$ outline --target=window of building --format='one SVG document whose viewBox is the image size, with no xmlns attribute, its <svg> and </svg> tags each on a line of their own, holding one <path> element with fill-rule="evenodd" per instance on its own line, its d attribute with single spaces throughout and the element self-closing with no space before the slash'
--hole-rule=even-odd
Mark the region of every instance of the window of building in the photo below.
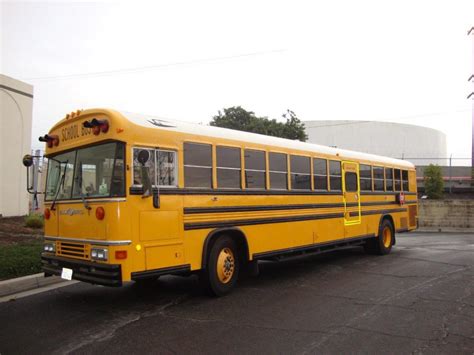
<svg viewBox="0 0 474 355">
<path fill-rule="evenodd" d="M 395 187 L 395 191 L 401 191 L 401 170 L 399 169 L 394 169 L 394 173 Z"/>
<path fill-rule="evenodd" d="M 313 171 L 314 189 L 317 190 L 326 190 L 326 192 L 328 188 L 327 173 L 327 160 L 325 159 L 314 158 L 313 161 Z"/>
<path fill-rule="evenodd" d="M 184 181 L 185 187 L 190 187 L 194 188 L 198 187 L 203 188 L 212 188 L 212 146 L 208 144 L 194 143 L 184 143 Z"/>
<path fill-rule="evenodd" d="M 346 172 L 345 175 L 345 191 L 350 192 L 356 192 L 357 190 L 357 174 L 353 172 Z"/>
<path fill-rule="evenodd" d="M 386 187 L 386 191 L 393 191 L 393 169 L 391 168 L 385 168 Z"/>
<path fill-rule="evenodd" d="M 403 191 L 407 192 L 409 191 L 409 187 L 408 172 L 407 170 L 402 170 L 402 177 Z"/>
<path fill-rule="evenodd" d="M 374 188 L 375 191 L 384 191 L 384 168 L 382 167 L 373 167 Z"/>
<path fill-rule="evenodd" d="M 241 149 L 234 147 L 230 147 L 216 146 L 217 186 L 219 188 L 241 188 Z"/>
<path fill-rule="evenodd" d="M 269 162 L 270 184 L 270 189 L 288 189 L 288 178 L 287 155 L 282 153 L 275 153 L 269 152 Z"/>
<path fill-rule="evenodd" d="M 309 157 L 290 155 L 291 180 L 291 188 L 295 190 L 311 190 L 311 182 L 310 159 Z"/>
<path fill-rule="evenodd" d="M 265 189 L 266 185 L 266 179 L 265 177 L 266 173 L 265 152 L 256 150 L 250 150 L 246 149 L 245 152 L 245 184 L 246 188 L 253 189 Z"/>
<path fill-rule="evenodd" d="M 371 166 L 362 164 L 359 166 L 360 184 L 360 190 L 363 191 L 372 191 L 372 170 Z"/>
<path fill-rule="evenodd" d="M 334 161 L 330 160 L 329 163 L 330 186 L 330 191 L 341 191 L 341 185 L 342 187 L 341 179 L 342 181 L 341 168 L 341 162 L 339 161 Z"/>
</svg>

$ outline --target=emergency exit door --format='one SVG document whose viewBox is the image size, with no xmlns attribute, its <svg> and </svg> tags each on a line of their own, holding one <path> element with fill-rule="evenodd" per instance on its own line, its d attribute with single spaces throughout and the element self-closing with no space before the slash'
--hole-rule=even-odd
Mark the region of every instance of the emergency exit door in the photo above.
<svg viewBox="0 0 474 355">
<path fill-rule="evenodd" d="M 359 163 L 343 161 L 342 164 L 342 181 L 344 208 L 344 226 L 361 225 L 361 212 L 360 195 L 359 172 Z"/>
</svg>

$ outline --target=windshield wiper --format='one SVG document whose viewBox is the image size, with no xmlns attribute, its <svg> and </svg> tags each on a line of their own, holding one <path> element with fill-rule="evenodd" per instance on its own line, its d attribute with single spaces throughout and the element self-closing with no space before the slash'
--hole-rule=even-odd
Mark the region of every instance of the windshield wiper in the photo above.
<svg viewBox="0 0 474 355">
<path fill-rule="evenodd" d="M 68 163 L 68 159 L 65 163 L 64 171 L 63 172 L 61 176 L 57 191 L 51 206 L 51 210 L 55 211 L 55 206 L 59 193 L 59 192 L 64 184 L 65 178 Z"/>
<path fill-rule="evenodd" d="M 82 175 L 82 162 L 79 162 L 79 172 L 77 177 L 76 178 L 79 191 L 84 207 L 88 210 L 92 209 L 91 208 L 89 205 L 88 201 L 85 198 L 85 196 L 83 192 L 82 191 L 82 184 L 83 180 Z"/>
</svg>

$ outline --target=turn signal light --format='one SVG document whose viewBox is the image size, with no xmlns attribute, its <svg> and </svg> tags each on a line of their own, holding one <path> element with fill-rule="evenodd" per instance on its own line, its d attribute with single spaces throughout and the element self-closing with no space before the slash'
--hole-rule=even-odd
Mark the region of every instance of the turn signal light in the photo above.
<svg viewBox="0 0 474 355">
<path fill-rule="evenodd" d="M 115 252 L 115 259 L 126 259 L 127 257 L 127 251 L 125 250 L 118 250 L 116 251 Z"/>
<path fill-rule="evenodd" d="M 83 127 L 88 128 L 92 128 L 92 130 L 94 135 L 98 135 L 102 132 L 103 133 L 107 133 L 109 129 L 109 124 L 108 120 L 99 120 L 95 118 L 90 121 L 84 121 L 83 123 Z"/>
<path fill-rule="evenodd" d="M 49 220 L 51 215 L 50 209 L 48 208 L 47 207 L 44 211 L 44 218 L 47 220 Z"/>
<path fill-rule="evenodd" d="M 96 212 L 95 210 L 96 218 L 99 220 L 103 220 L 105 216 L 105 211 L 103 207 L 97 207 Z"/>
</svg>

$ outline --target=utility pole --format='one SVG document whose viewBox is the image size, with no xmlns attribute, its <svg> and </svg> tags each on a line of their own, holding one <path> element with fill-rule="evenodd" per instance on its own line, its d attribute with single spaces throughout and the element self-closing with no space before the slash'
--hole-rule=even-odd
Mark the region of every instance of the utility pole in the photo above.
<svg viewBox="0 0 474 355">
<path fill-rule="evenodd" d="M 472 141 L 471 162 L 471 187 L 474 187 L 474 26 L 467 32 L 468 36 L 471 36 L 472 40 L 472 71 L 471 75 L 468 80 L 468 81 L 472 82 L 473 86 L 473 91 L 469 94 L 468 99 L 472 99 L 472 133 L 471 137 Z"/>
</svg>

